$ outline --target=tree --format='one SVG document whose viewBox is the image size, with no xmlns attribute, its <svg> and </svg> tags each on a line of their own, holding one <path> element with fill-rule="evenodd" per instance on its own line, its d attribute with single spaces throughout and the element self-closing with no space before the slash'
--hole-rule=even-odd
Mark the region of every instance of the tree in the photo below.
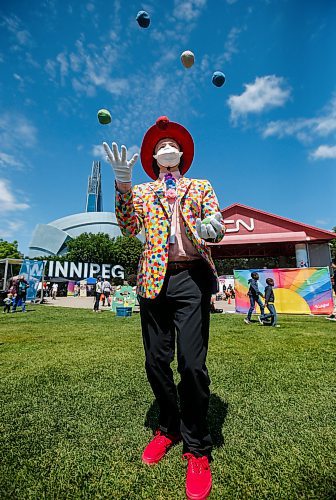
<svg viewBox="0 0 336 500">
<path fill-rule="evenodd" d="M 126 276 L 132 274 L 136 274 L 140 256 L 143 250 L 143 245 L 139 239 L 135 237 L 128 237 L 120 236 L 115 239 L 113 247 L 114 262 L 118 263 L 124 267 Z"/>
<path fill-rule="evenodd" d="M 233 275 L 233 270 L 246 269 L 261 269 L 266 268 L 271 269 L 280 267 L 280 262 L 279 257 L 265 256 L 263 257 L 233 258 L 227 258 L 220 260 L 214 260 L 218 275 Z M 296 267 L 295 256 L 288 256 L 286 259 L 286 267 Z"/>
<path fill-rule="evenodd" d="M 23 258 L 23 254 L 18 250 L 18 242 L 15 240 L 11 243 L 2 239 L 0 239 L 0 259 L 10 258 L 17 259 Z"/>
<path fill-rule="evenodd" d="M 96 234 L 88 233 L 84 233 L 68 242 L 68 251 L 64 260 L 98 263 L 110 263 L 114 265 L 118 264 L 124 267 L 126 277 L 130 274 L 136 273 L 139 259 L 143 249 L 143 245 L 140 240 L 134 237 L 126 237 L 122 236 L 115 238 L 110 238 L 109 234 L 101 233 Z"/>
<path fill-rule="evenodd" d="M 91 233 L 83 233 L 75 238 L 74 238 L 67 243 L 68 249 L 66 256 L 66 260 L 99 263 L 115 263 L 113 256 L 113 240 L 108 234 L 102 233 L 95 234 Z"/>
</svg>

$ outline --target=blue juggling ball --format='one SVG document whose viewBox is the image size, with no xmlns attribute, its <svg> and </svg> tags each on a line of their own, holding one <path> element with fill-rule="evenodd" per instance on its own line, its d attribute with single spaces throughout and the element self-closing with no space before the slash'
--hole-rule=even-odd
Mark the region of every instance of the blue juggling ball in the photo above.
<svg viewBox="0 0 336 500">
<path fill-rule="evenodd" d="M 145 11 L 139 11 L 136 17 L 136 19 L 140 27 L 144 28 L 148 28 L 150 24 L 150 19 L 149 14 Z"/>
<path fill-rule="evenodd" d="M 213 74 L 212 78 L 212 82 L 215 86 L 220 87 L 225 83 L 225 76 L 222 72 L 218 71 L 215 71 Z"/>
</svg>

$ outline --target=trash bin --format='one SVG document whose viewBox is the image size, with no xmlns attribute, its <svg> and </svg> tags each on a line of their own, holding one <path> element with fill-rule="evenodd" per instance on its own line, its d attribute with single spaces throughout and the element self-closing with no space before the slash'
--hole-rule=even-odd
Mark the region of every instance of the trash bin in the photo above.
<svg viewBox="0 0 336 500">
<path fill-rule="evenodd" d="M 116 306 L 116 316 L 121 317 L 127 317 L 132 315 L 132 307 L 127 307 L 123 306 L 123 307 L 118 306 L 117 308 Z"/>
</svg>

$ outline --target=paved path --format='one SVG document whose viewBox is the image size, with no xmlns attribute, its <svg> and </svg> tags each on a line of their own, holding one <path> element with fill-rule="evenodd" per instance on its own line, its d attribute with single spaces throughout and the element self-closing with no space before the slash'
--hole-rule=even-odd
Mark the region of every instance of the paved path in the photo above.
<svg viewBox="0 0 336 500">
<path fill-rule="evenodd" d="M 74 308 L 93 309 L 94 297 L 76 297 L 71 296 L 67 297 L 57 297 L 55 301 L 49 297 L 45 298 L 45 304 L 49 306 L 65 307 Z M 225 312 L 235 312 L 235 302 L 233 299 L 229 305 L 227 301 L 216 301 L 215 306 L 216 308 L 221 309 Z M 104 307 L 100 305 L 101 310 L 108 310 L 107 306 Z"/>
<path fill-rule="evenodd" d="M 67 307 L 74 308 L 93 309 L 94 301 L 94 297 L 76 297 L 70 296 L 68 297 L 57 297 L 55 301 L 52 298 L 48 297 L 44 299 L 45 301 L 44 303 L 49 306 Z M 107 309 L 106 305 L 103 309 Z"/>
</svg>

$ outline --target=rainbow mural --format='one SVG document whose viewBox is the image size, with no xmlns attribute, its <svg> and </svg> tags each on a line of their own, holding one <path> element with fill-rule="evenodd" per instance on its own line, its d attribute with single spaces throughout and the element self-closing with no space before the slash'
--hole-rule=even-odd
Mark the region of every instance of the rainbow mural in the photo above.
<svg viewBox="0 0 336 500">
<path fill-rule="evenodd" d="M 333 304 L 332 290 L 328 266 L 321 268 L 305 268 L 283 269 L 262 269 L 240 270 L 234 271 L 236 302 L 236 312 L 241 313 L 247 313 L 249 306 L 249 298 L 247 294 L 249 286 L 248 281 L 251 277 L 251 272 L 255 271 L 259 273 L 259 289 L 263 294 L 266 283 L 266 278 L 273 278 L 275 285 L 274 284 L 275 305 L 277 312 L 281 313 L 325 315 L 332 313 L 334 305 Z"/>
</svg>

